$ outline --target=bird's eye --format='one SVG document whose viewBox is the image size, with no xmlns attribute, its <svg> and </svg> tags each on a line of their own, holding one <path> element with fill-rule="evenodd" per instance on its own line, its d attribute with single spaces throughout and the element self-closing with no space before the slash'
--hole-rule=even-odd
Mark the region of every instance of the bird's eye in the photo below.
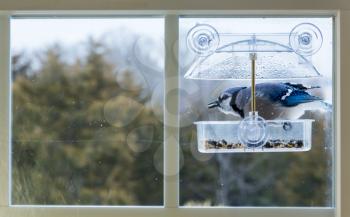
<svg viewBox="0 0 350 217">
<path fill-rule="evenodd" d="M 224 100 L 228 98 L 230 96 L 226 95 L 223 95 L 221 98 L 221 100 Z"/>
</svg>

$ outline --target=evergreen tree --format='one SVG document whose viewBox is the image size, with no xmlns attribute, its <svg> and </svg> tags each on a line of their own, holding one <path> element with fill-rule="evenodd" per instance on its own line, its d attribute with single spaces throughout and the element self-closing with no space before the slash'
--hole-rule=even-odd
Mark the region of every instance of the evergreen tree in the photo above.
<svg viewBox="0 0 350 217">
<path fill-rule="evenodd" d="M 75 64 L 69 64 L 62 60 L 62 51 L 57 45 L 46 51 L 43 56 L 40 68 L 32 74 L 25 76 L 16 76 L 13 82 L 13 183 L 13 204 L 69 204 L 92 205 L 107 204 L 116 205 L 158 205 L 162 203 L 162 176 L 154 169 L 152 160 L 155 150 L 160 145 L 158 141 L 162 141 L 162 125 L 154 115 L 151 109 L 143 105 L 141 94 L 141 88 L 135 88 L 131 91 L 121 88 L 116 81 L 115 66 L 106 60 L 103 45 L 91 40 L 88 45 L 88 56 L 83 59 L 77 59 Z M 150 147 L 144 152 L 136 152 L 129 147 L 128 140 L 129 134 L 134 137 L 129 142 L 137 143 L 133 146 L 141 146 L 148 142 Z M 151 138 L 145 136 L 148 132 L 136 129 L 142 126 L 148 126 L 155 130 Z M 128 120 L 131 111 L 139 111 L 133 119 Z M 132 79 L 124 79 L 128 86 L 135 86 Z"/>
</svg>

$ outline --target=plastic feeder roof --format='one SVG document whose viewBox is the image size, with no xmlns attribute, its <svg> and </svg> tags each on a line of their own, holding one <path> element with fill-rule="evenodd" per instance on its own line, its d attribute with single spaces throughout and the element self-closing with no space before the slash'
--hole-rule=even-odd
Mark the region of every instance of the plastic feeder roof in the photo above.
<svg viewBox="0 0 350 217">
<path fill-rule="evenodd" d="M 218 48 L 215 52 L 207 56 L 198 56 L 196 60 L 187 71 L 184 77 L 188 79 L 220 80 L 225 79 L 251 79 L 251 61 L 248 55 L 253 52 L 257 53 L 256 70 L 256 79 L 274 79 L 297 78 L 308 78 L 321 76 L 320 74 L 310 61 L 305 57 L 295 52 L 287 46 L 275 42 L 257 39 L 244 40 L 228 44 Z"/>
<path fill-rule="evenodd" d="M 242 34 L 218 33 L 215 28 L 207 24 L 199 24 L 195 26 L 188 32 L 187 39 L 187 44 L 190 49 L 196 53 L 196 59 L 186 73 L 184 77 L 188 79 L 201 79 L 210 80 L 233 79 L 251 79 L 251 61 L 249 57 L 250 53 L 257 53 L 256 70 L 256 79 L 270 79 L 303 78 L 318 77 L 320 74 L 311 62 L 311 57 L 321 48 L 323 40 L 322 33 L 315 25 L 308 23 L 301 23 L 293 28 L 290 33 L 256 34 Z"/>
</svg>

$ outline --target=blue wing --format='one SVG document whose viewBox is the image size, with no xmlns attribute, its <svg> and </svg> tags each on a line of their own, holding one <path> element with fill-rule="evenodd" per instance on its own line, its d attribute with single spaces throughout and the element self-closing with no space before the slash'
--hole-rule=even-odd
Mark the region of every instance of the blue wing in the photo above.
<svg viewBox="0 0 350 217">
<path fill-rule="evenodd" d="M 306 92 L 306 90 L 316 88 L 320 88 L 316 86 L 314 87 L 306 87 L 301 84 L 281 83 L 259 83 L 261 84 L 257 84 L 257 92 L 263 97 L 268 98 L 271 102 L 272 103 L 281 103 L 283 106 L 290 107 L 296 106 L 303 103 L 306 103 L 314 101 L 321 100 L 319 97 L 311 95 L 310 94 Z"/>
<path fill-rule="evenodd" d="M 304 91 L 300 90 L 292 90 L 292 91 L 289 96 L 285 97 L 286 98 L 282 100 L 282 98 L 280 101 L 284 106 L 289 107 L 296 106 L 303 103 L 313 102 L 314 101 L 321 100 L 321 98 L 311 95 Z"/>
</svg>

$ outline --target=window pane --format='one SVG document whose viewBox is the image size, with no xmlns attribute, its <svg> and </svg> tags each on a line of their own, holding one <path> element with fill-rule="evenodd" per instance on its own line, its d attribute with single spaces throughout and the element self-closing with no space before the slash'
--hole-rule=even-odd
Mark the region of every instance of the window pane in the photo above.
<svg viewBox="0 0 350 217">
<path fill-rule="evenodd" d="M 163 205 L 163 173 L 156 165 L 162 165 L 163 123 L 163 107 L 161 97 L 152 94 L 155 89 L 162 95 L 164 59 L 162 40 L 163 32 L 163 18 L 111 18 L 77 19 L 41 18 L 33 19 L 20 18 L 11 20 L 12 90 L 12 204 L 59 205 Z"/>
<path fill-rule="evenodd" d="M 184 161 L 180 174 L 180 204 L 184 206 L 288 206 L 329 207 L 333 206 L 333 156 L 334 152 L 333 133 L 333 114 L 332 101 L 333 89 L 332 18 L 322 18 L 180 18 L 180 51 L 179 57 L 181 74 L 180 119 L 181 126 L 180 133 L 181 152 Z M 234 87 L 250 87 L 250 66 L 249 52 L 254 48 L 257 53 L 257 77 L 256 96 L 267 101 L 257 101 L 258 111 L 266 120 L 281 119 L 285 120 L 312 119 L 311 150 L 298 151 L 297 138 L 284 136 L 280 132 L 280 141 L 271 139 L 261 147 L 253 149 L 242 143 L 231 143 L 227 138 L 239 140 L 238 134 L 228 128 L 229 124 L 220 128 L 204 128 L 205 132 L 203 140 L 196 137 L 204 133 L 196 129 L 195 121 L 217 121 L 216 125 L 225 121 L 237 121 L 231 123 L 240 123 L 242 116 L 247 117 L 246 108 L 250 109 L 250 102 L 242 99 L 250 99 L 250 93 L 237 92 L 243 101 L 236 100 L 233 89 L 224 94 L 225 90 Z M 312 23 L 316 28 L 310 27 L 290 34 L 293 28 L 302 23 Z M 293 98 L 296 93 L 315 98 L 308 103 L 300 98 Z M 289 100 L 295 99 L 298 105 L 283 103 L 283 100 L 290 96 Z M 280 86 L 294 91 L 278 95 Z M 304 45 L 299 50 L 292 46 L 294 42 Z M 193 30 L 192 27 L 202 23 L 202 28 Z M 309 48 L 307 40 L 311 38 L 313 44 Z M 305 30 L 310 36 L 299 36 Z M 311 72 L 322 75 L 306 76 Z M 263 89 L 260 83 L 272 88 Z M 276 94 L 276 98 L 262 98 Z M 321 44 L 320 50 L 311 51 Z M 317 27 L 322 34 L 323 38 L 318 35 Z M 212 135 L 217 140 L 210 140 Z M 246 63 L 241 60 L 244 55 Z M 323 43 L 318 45 L 320 38 Z M 268 76 L 263 78 L 265 71 Z M 280 151 L 272 153 L 273 149 Z M 218 153 L 224 150 L 228 153 Z M 240 78 L 230 80 L 226 78 Z M 199 146 L 206 143 L 205 147 Z"/>
</svg>

